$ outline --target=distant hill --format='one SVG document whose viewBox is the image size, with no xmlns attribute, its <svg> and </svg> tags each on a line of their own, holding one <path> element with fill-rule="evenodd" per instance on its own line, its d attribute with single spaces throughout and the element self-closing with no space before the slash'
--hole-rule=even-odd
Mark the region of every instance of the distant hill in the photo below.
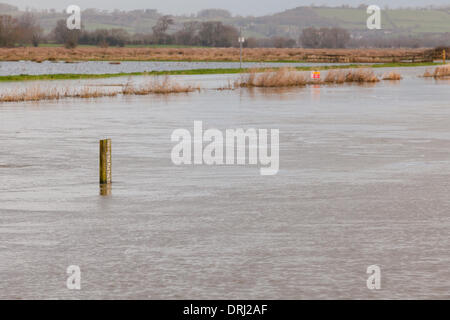
<svg viewBox="0 0 450 320">
<path fill-rule="evenodd" d="M 298 7 L 275 14 L 257 17 L 246 17 L 232 16 L 223 10 L 212 9 L 201 12 L 197 15 L 183 16 L 175 16 L 176 25 L 172 27 L 172 31 L 179 29 L 184 22 L 195 21 L 216 20 L 242 28 L 245 36 L 261 37 L 285 36 L 297 39 L 303 29 L 309 27 L 341 27 L 347 29 L 353 33 L 362 33 L 367 32 L 366 25 L 367 15 L 365 6 L 354 8 L 344 6 L 342 7 Z M 450 7 L 446 8 L 402 9 L 390 9 L 382 10 L 382 26 L 385 33 L 393 34 L 414 35 L 428 33 L 450 33 Z M 86 29 L 91 30 L 102 28 L 108 29 L 115 28 L 122 28 L 132 33 L 148 33 L 162 14 L 153 9 L 126 11 L 104 11 L 96 9 L 87 9 L 82 12 L 82 23 Z M 42 27 L 48 32 L 55 26 L 57 20 L 67 18 L 66 13 L 53 10 L 35 12 Z M 22 14 L 16 7 L 0 3 L 0 13 L 16 15 Z"/>
<path fill-rule="evenodd" d="M 247 30 L 257 34 L 261 34 L 266 36 L 281 35 L 294 37 L 300 33 L 302 29 L 309 27 L 339 27 L 347 29 L 352 32 L 367 32 L 366 24 L 367 18 L 366 7 L 362 7 L 356 8 L 340 7 L 336 8 L 326 7 L 299 7 L 275 14 L 251 19 L 252 20 L 248 26 Z M 436 33 L 443 33 L 450 32 L 450 8 L 444 8 L 440 9 L 392 9 L 382 10 L 382 29 L 390 33 L 403 34 Z"/>
</svg>

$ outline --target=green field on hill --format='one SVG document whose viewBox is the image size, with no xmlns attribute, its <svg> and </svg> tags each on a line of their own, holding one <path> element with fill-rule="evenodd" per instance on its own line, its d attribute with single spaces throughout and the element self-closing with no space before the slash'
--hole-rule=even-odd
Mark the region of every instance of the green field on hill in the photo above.
<svg viewBox="0 0 450 320">
<path fill-rule="evenodd" d="M 303 29 L 309 27 L 341 27 L 353 32 L 367 31 L 366 24 L 368 16 L 365 7 L 354 8 L 342 6 L 344 7 L 298 7 L 269 15 L 256 17 L 222 17 L 174 16 L 175 25 L 171 26 L 170 32 L 174 32 L 182 28 L 183 23 L 191 21 L 201 21 L 212 20 L 221 21 L 228 24 L 243 28 L 244 36 L 261 38 L 262 37 L 285 36 L 297 39 Z M 450 32 L 450 6 L 446 8 L 436 8 L 382 9 L 382 28 L 390 34 L 414 35 L 424 33 L 445 33 Z M 91 9 L 82 12 L 83 27 L 87 30 L 121 28 L 131 33 L 151 33 L 153 27 L 158 19 L 163 13 L 159 13 L 154 10 L 140 10 L 111 12 Z M 67 18 L 66 13 L 53 11 L 35 12 L 41 26 L 46 32 L 50 32 L 58 20 Z M 9 7 L 3 7 L 3 14 L 9 14 L 15 16 L 21 15 L 22 11 L 14 10 Z"/>
<path fill-rule="evenodd" d="M 382 10 L 382 29 L 393 30 L 411 33 L 441 33 L 450 32 L 450 10 L 439 9 L 430 10 L 426 9 L 398 9 Z M 347 8 L 312 8 L 318 17 L 318 21 L 327 21 L 334 20 L 338 26 L 353 30 L 361 30 L 366 28 L 366 21 L 368 16 L 365 9 Z"/>
</svg>

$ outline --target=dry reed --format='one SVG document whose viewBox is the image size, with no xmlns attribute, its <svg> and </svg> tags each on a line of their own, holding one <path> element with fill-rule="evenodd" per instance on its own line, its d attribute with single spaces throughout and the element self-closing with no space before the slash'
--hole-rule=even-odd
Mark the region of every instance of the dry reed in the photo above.
<svg viewBox="0 0 450 320">
<path fill-rule="evenodd" d="M 21 90 L 11 90 L 1 93 L 0 94 L 0 103 L 5 102 L 26 102 L 46 100 L 59 100 L 65 98 L 81 98 L 85 99 L 89 98 L 112 97 L 116 96 L 120 94 L 127 95 L 171 94 L 172 93 L 186 93 L 200 90 L 199 86 L 187 85 L 183 85 L 173 81 L 167 76 L 162 79 L 156 78 L 139 87 L 136 87 L 129 83 L 121 88 L 120 90 L 109 90 L 107 91 L 87 86 L 78 89 L 57 87 L 45 88 L 38 85 Z"/>
<path fill-rule="evenodd" d="M 119 93 L 114 91 L 107 92 L 92 88 L 88 87 L 82 87 L 81 89 L 75 90 L 67 88 L 59 88 L 55 87 L 51 88 L 42 88 L 38 85 L 27 88 L 24 90 L 11 90 L 0 94 L 0 102 L 25 102 L 47 100 L 59 100 L 63 98 L 94 98 L 111 96 L 115 96 Z"/>
<path fill-rule="evenodd" d="M 149 81 L 138 87 L 135 86 L 129 82 L 122 89 L 122 94 L 127 95 L 137 95 L 160 94 L 185 93 L 200 91 L 200 87 L 193 85 L 183 85 L 179 83 L 174 81 L 167 76 L 161 77 L 156 77 Z"/>
<path fill-rule="evenodd" d="M 282 68 L 275 71 L 268 71 L 260 73 L 253 71 L 237 80 L 234 87 L 292 87 L 296 86 L 299 87 L 311 84 L 339 84 L 352 82 L 361 83 L 374 83 L 380 81 L 371 69 L 334 70 L 329 70 L 323 81 L 309 80 L 306 73 L 299 72 L 291 68 Z"/>
<path fill-rule="evenodd" d="M 235 90 L 236 88 L 236 83 L 239 81 L 236 81 L 234 82 L 229 79 L 227 80 L 227 84 L 219 88 L 217 88 L 218 91 Z"/>
<path fill-rule="evenodd" d="M 403 78 L 398 72 L 392 71 L 390 72 L 385 73 L 382 77 L 383 80 L 391 80 L 395 81 L 402 80 Z"/>
<path fill-rule="evenodd" d="M 427 78 L 432 77 L 434 76 L 434 72 L 430 69 L 427 69 L 424 74 L 423 77 Z"/>
<path fill-rule="evenodd" d="M 450 65 L 445 65 L 437 67 L 436 67 L 434 71 L 427 69 L 423 76 L 424 77 L 432 77 L 437 78 L 450 77 Z"/>
<path fill-rule="evenodd" d="M 341 84 L 345 82 L 347 78 L 347 75 L 349 71 L 343 70 L 329 70 L 326 75 L 324 79 L 324 83 L 330 83 Z"/>
<path fill-rule="evenodd" d="M 252 70 L 247 74 L 241 77 L 235 84 L 236 87 L 284 87 L 305 86 L 308 82 L 307 76 L 303 73 L 299 72 L 294 69 L 290 68 L 281 68 L 275 71 L 266 71 L 258 74 L 256 70 Z"/>
<path fill-rule="evenodd" d="M 363 69 L 339 70 L 329 70 L 322 83 L 331 84 L 329 83 L 335 84 L 352 83 L 350 82 L 363 83 L 373 83 L 381 81 L 375 74 L 372 69 L 368 69 Z"/>
<path fill-rule="evenodd" d="M 367 83 L 372 83 L 381 81 L 379 79 L 371 69 L 355 69 L 349 71 L 346 76 L 345 82 Z"/>
</svg>

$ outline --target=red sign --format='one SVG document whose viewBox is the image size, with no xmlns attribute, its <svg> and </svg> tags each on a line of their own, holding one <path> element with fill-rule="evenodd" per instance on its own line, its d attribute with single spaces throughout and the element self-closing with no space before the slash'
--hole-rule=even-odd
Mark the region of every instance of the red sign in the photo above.
<svg viewBox="0 0 450 320">
<path fill-rule="evenodd" d="M 311 74 L 311 79 L 319 80 L 321 77 L 321 75 L 320 71 L 312 71 Z"/>
</svg>

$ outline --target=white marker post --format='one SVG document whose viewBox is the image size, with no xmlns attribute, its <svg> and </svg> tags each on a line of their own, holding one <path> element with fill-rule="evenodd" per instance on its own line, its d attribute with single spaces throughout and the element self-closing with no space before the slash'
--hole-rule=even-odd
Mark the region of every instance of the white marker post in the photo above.
<svg viewBox="0 0 450 320">
<path fill-rule="evenodd" d="M 243 46 L 244 41 L 245 43 L 245 39 L 246 38 L 242 37 L 242 32 L 240 29 L 240 36 L 238 40 L 240 45 L 240 69 L 242 69 L 243 58 L 242 56 Z"/>
</svg>

